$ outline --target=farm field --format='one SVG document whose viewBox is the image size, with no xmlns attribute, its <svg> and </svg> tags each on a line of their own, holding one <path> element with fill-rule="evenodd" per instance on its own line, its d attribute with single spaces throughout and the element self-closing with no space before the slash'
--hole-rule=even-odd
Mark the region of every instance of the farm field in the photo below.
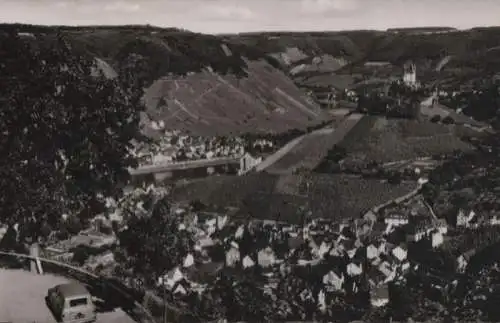
<svg viewBox="0 0 500 323">
<path fill-rule="evenodd" d="M 304 169 L 313 170 L 327 154 L 332 147 L 343 139 L 346 134 L 364 117 L 357 114 L 353 114 L 348 117 L 335 128 L 330 131 L 317 131 L 308 135 L 296 146 L 278 161 L 265 170 L 272 174 L 290 174 L 299 169 Z"/>
<path fill-rule="evenodd" d="M 261 173 L 238 177 L 222 176 L 215 178 L 209 178 L 174 188 L 172 195 L 174 201 L 182 201 L 199 200 L 203 203 L 221 207 L 235 207 L 239 209 L 238 216 L 265 219 L 279 220 L 294 223 L 300 220 L 299 208 L 311 209 L 314 218 L 343 219 L 357 217 L 373 207 L 403 195 L 413 190 L 417 184 L 404 182 L 395 186 L 384 181 L 368 179 L 347 175 L 309 174 L 304 176 L 298 175 L 273 175 Z"/>
<path fill-rule="evenodd" d="M 473 146 L 461 140 L 455 131 L 455 126 L 449 126 L 412 120 L 394 119 L 388 119 L 381 117 L 368 116 L 358 123 L 338 145 L 347 149 L 347 155 L 345 162 L 349 164 L 363 165 L 371 161 L 375 161 L 379 163 L 384 163 L 402 160 L 414 159 L 420 157 L 429 157 L 434 155 L 451 153 L 455 150 L 469 151 L 473 149 Z"/>
</svg>

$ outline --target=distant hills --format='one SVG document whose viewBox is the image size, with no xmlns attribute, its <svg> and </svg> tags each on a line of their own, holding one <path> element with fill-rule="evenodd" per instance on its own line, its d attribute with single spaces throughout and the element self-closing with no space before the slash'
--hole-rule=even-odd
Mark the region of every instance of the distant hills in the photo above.
<svg viewBox="0 0 500 323">
<path fill-rule="evenodd" d="M 0 32 L 16 32 L 28 42 L 34 43 L 47 42 L 57 33 L 63 34 L 70 42 L 74 51 L 93 57 L 108 77 L 133 76 L 131 81 L 140 83 L 144 88 L 147 111 L 143 117 L 144 125 L 149 126 L 153 120 L 162 120 L 170 128 L 187 130 L 195 134 L 216 134 L 227 135 L 245 132 L 280 132 L 295 128 L 302 128 L 321 123 L 330 117 L 303 90 L 315 88 L 328 90 L 333 87 L 342 90 L 374 78 L 384 82 L 401 76 L 403 63 L 412 59 L 418 66 L 418 78 L 427 84 L 457 85 L 466 84 L 500 73 L 500 28 L 478 28 L 462 31 L 447 27 L 406 28 L 384 31 L 296 32 L 249 33 L 230 35 L 205 35 L 173 28 L 164 29 L 152 26 L 92 26 L 84 27 L 13 25 L 0 25 Z"/>
</svg>

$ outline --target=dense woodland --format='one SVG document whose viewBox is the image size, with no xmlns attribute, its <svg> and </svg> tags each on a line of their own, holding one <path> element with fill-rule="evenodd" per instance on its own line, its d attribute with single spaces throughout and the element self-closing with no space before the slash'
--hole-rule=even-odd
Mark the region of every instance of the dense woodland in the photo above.
<svg viewBox="0 0 500 323">
<path fill-rule="evenodd" d="M 29 230 L 20 230 L 25 239 L 38 239 L 41 227 L 47 226 L 55 228 L 61 220 L 61 214 L 70 213 L 93 214 L 92 206 L 99 205 L 100 197 L 120 194 L 120 183 L 127 181 L 128 175 L 127 167 L 136 165 L 136 161 L 129 153 L 131 139 L 142 140 L 139 127 L 139 113 L 143 108 L 139 102 L 140 92 L 123 84 L 120 80 L 108 80 L 101 76 L 92 76 L 93 61 L 84 55 L 70 54 L 69 40 L 59 33 L 55 39 L 40 46 L 32 46 L 18 37 L 16 33 L 0 33 L 0 66 L 0 109 L 3 134 L 0 138 L 2 178 L 0 182 L 0 188 L 4 194 L 0 204 L 3 223 L 19 223 Z"/>
</svg>

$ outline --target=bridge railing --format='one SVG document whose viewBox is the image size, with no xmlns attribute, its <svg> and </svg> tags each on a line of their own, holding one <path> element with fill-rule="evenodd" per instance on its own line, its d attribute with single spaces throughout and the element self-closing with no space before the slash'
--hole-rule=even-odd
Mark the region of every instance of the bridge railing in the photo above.
<svg viewBox="0 0 500 323">
<path fill-rule="evenodd" d="M 137 170 L 158 167 L 164 167 L 168 166 L 175 167 L 180 167 L 189 165 L 193 165 L 200 164 L 202 165 L 206 163 L 217 162 L 232 162 L 237 161 L 244 155 L 240 155 L 242 156 L 227 157 L 207 158 L 194 160 L 190 160 L 177 162 L 168 162 L 168 161 L 156 163 L 148 163 L 140 164 Z"/>
</svg>

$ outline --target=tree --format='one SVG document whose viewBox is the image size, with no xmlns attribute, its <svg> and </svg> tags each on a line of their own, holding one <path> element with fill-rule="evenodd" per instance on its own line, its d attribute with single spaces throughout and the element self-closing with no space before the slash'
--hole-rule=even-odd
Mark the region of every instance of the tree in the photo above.
<svg viewBox="0 0 500 323">
<path fill-rule="evenodd" d="M 37 240 L 41 226 L 48 223 L 53 227 L 57 226 L 63 213 L 73 214 L 78 213 L 103 196 L 114 196 L 120 193 L 118 184 L 128 180 L 127 168 L 138 165 L 130 152 L 132 139 L 140 141 L 144 139 L 140 134 L 139 113 L 144 108 L 140 101 L 141 91 L 125 87 L 122 79 L 106 79 L 95 67 L 94 58 L 84 56 L 72 48 L 70 43 L 64 35 L 58 34 L 51 39 L 32 45 L 20 39 L 16 33 L 0 34 L 0 126 L 3 132 L 0 141 L 0 190 L 4 193 L 0 203 L 1 222 L 10 224 L 19 223 L 32 223 L 27 239 Z"/>
<path fill-rule="evenodd" d="M 132 214 L 127 224 L 127 229 L 119 233 L 118 237 L 120 244 L 125 250 L 135 274 L 143 275 L 149 279 L 154 280 L 177 265 L 182 263 L 185 257 L 188 253 L 193 251 L 194 245 L 193 235 L 186 230 L 179 229 L 181 218 L 178 216 L 171 214 L 169 204 L 166 198 L 163 198 L 154 205 L 151 215 L 140 216 Z"/>
</svg>

